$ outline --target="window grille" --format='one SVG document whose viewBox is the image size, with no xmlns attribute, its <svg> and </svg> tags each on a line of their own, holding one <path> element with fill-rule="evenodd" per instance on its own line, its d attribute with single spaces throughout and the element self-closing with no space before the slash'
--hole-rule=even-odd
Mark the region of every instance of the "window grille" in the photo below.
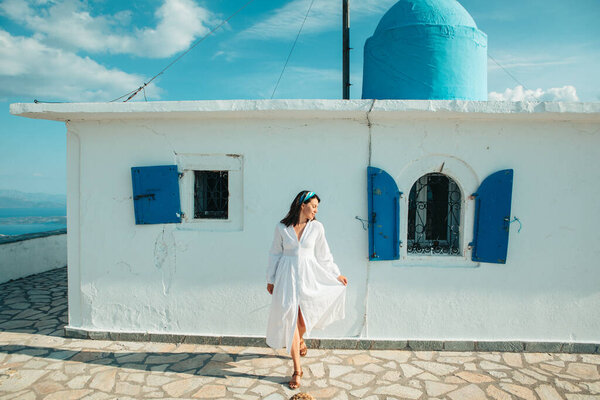
<svg viewBox="0 0 600 400">
<path fill-rule="evenodd" d="M 409 197 L 408 224 L 408 243 L 407 250 L 408 254 L 431 255 L 439 254 L 452 255 L 460 255 L 459 239 L 460 229 L 461 195 L 459 187 L 451 178 L 439 173 L 432 173 L 423 176 L 417 180 L 411 189 Z"/>
<path fill-rule="evenodd" d="M 228 200 L 229 196 L 228 181 L 228 171 L 195 171 L 194 194 L 194 218 L 199 219 L 228 219 Z"/>
</svg>

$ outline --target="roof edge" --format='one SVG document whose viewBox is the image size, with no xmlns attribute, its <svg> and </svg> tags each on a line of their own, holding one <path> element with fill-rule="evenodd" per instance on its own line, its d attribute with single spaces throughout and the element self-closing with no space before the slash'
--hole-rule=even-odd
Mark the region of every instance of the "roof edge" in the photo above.
<svg viewBox="0 0 600 400">
<path fill-rule="evenodd" d="M 221 100 L 113 103 L 15 103 L 10 105 L 10 114 L 35 119 L 66 121 L 141 119 L 153 114 L 157 118 L 260 118 L 305 117 L 323 118 L 359 118 L 369 111 L 378 116 L 401 114 L 419 115 L 424 118 L 443 118 L 453 116 L 464 118 L 468 114 L 486 118 L 503 115 L 537 116 L 544 119 L 563 119 L 570 115 L 576 119 L 600 119 L 600 103 L 560 102 L 512 102 L 448 100 L 346 100 L 297 99 L 293 100 Z"/>
</svg>

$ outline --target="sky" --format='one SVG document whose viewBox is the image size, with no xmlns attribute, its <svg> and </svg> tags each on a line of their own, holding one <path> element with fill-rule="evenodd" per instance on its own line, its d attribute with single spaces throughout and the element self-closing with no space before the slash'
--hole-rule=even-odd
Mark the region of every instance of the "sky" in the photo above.
<svg viewBox="0 0 600 400">
<path fill-rule="evenodd" d="M 64 123 L 29 119 L 9 115 L 10 103 L 29 103 L 35 100 L 59 102 L 109 102 L 140 87 L 234 13 L 246 5 L 243 9 L 174 64 L 131 101 L 297 98 L 340 99 L 342 91 L 341 0 L 245 0 L 0 0 L 0 189 L 57 194 L 66 194 L 66 129 Z M 488 35 L 488 88 L 490 100 L 528 100 L 600 102 L 600 0 L 460 0 L 461 4 L 470 12 L 479 28 Z M 351 98 L 360 98 L 362 82 L 362 53 L 365 40 L 372 35 L 381 17 L 397 0 L 350 0 Z M 277 90 L 273 92 L 291 48 L 311 3 L 312 7 Z"/>
</svg>

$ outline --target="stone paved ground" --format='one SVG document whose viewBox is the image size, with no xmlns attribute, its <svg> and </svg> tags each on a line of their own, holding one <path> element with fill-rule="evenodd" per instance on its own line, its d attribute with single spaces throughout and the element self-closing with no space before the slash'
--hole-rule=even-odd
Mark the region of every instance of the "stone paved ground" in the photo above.
<svg viewBox="0 0 600 400">
<path fill-rule="evenodd" d="M 66 269 L 60 269 L 0 285 L 0 399 L 140 399 L 145 398 L 283 400 L 298 392 L 289 390 L 283 383 L 289 380 L 291 362 L 283 353 L 257 347 L 237 347 L 179 344 L 98 341 L 64 338 L 62 328 L 66 321 Z M 319 399 L 439 399 L 450 400 L 495 399 L 581 400 L 600 399 L 600 355 L 532 353 L 317 350 L 310 350 L 304 361 L 305 374 L 301 390 Z"/>
</svg>

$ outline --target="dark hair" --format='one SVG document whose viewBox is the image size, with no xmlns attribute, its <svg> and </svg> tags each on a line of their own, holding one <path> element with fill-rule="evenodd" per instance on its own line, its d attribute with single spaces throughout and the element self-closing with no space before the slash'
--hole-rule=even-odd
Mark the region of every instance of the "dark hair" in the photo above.
<svg viewBox="0 0 600 400">
<path fill-rule="evenodd" d="M 286 226 L 295 225 L 298 221 L 300 214 L 301 208 L 301 204 L 306 204 L 310 202 L 314 198 L 320 202 L 320 198 L 316 193 L 311 197 L 301 202 L 301 201 L 310 191 L 305 190 L 298 193 L 291 204 L 290 209 L 287 215 L 280 222 Z"/>
</svg>

